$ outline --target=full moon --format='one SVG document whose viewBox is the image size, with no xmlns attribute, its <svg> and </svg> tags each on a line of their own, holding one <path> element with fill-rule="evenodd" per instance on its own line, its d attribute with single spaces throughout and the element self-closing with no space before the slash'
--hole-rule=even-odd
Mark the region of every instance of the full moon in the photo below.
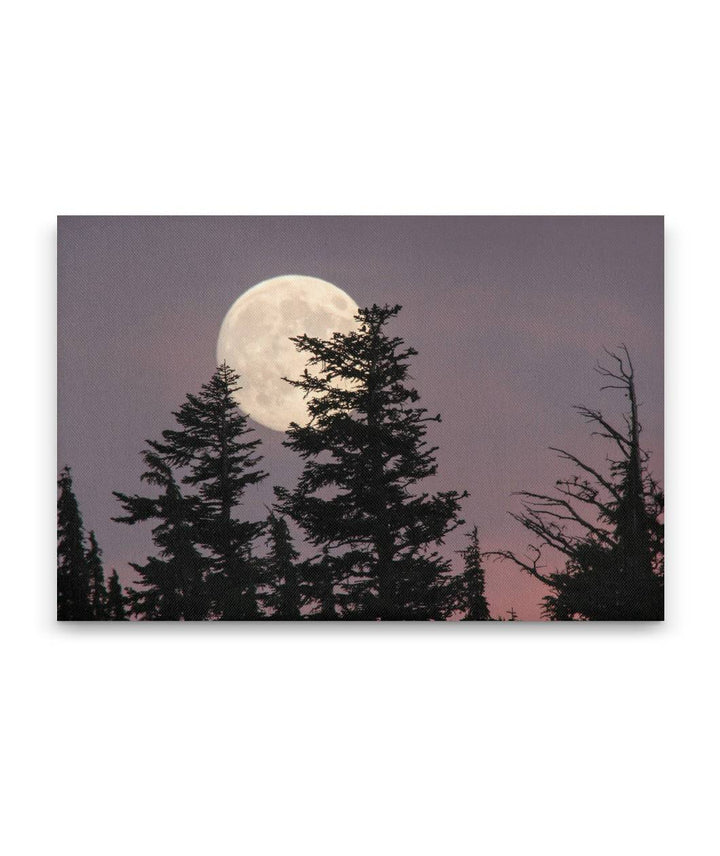
<svg viewBox="0 0 720 856">
<path fill-rule="evenodd" d="M 299 379 L 306 365 L 306 355 L 297 351 L 289 337 L 304 334 L 328 340 L 334 332 L 349 333 L 358 323 L 353 319 L 359 307 L 343 290 L 322 279 L 299 275 L 284 275 L 262 281 L 245 292 L 232 304 L 221 325 L 216 352 L 218 364 L 225 362 L 240 375 L 240 390 L 237 395 L 237 402 L 243 412 L 264 426 L 279 431 L 285 431 L 291 422 L 304 423 L 308 414 L 302 391 L 290 385 L 282 378 Z"/>
</svg>

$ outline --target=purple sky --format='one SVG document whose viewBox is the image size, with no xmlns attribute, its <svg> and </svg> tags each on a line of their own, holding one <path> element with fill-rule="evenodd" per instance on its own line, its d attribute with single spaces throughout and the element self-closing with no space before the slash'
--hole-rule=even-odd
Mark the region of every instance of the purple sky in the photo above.
<svg viewBox="0 0 720 856">
<path fill-rule="evenodd" d="M 600 464 L 606 451 L 572 410 L 573 404 L 586 403 L 615 418 L 623 404 L 613 392 L 602 392 L 593 368 L 605 347 L 627 343 L 636 369 L 645 447 L 653 451 L 651 470 L 662 481 L 663 409 L 663 221 L 661 217 L 60 217 L 58 224 L 58 465 L 70 464 L 87 529 L 95 529 L 109 569 L 115 567 L 127 583 L 133 578 L 127 560 L 142 561 L 152 548 L 148 531 L 111 522 L 119 507 L 110 493 L 139 491 L 143 442 L 173 424 L 170 412 L 212 375 L 217 334 L 226 310 L 243 291 L 262 280 L 289 272 L 318 276 L 346 290 L 360 305 L 399 303 L 404 307 L 391 330 L 419 351 L 411 370 L 423 404 L 444 419 L 430 428 L 430 440 L 439 447 L 439 472 L 432 489 L 467 489 L 471 494 L 462 507 L 468 524 L 478 524 L 482 549 L 522 548 L 529 540 L 507 513 L 519 507 L 513 490 L 548 490 L 565 471 L 547 446 L 562 446 Z M 521 619 L 538 619 L 544 587 L 511 567 L 492 563 L 487 569 L 489 602 L 496 616 L 514 606 Z M 245 497 L 247 514 L 260 517 L 276 483 L 291 486 L 301 469 L 294 455 L 281 446 L 282 435 L 251 422 L 261 436 L 269 478 Z M 464 545 L 459 532 L 445 545 L 446 556 Z"/>
</svg>

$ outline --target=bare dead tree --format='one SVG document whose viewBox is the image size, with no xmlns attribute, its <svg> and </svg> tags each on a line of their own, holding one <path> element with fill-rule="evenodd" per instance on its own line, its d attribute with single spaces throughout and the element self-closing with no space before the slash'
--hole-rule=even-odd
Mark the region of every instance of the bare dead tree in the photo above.
<svg viewBox="0 0 720 856">
<path fill-rule="evenodd" d="M 546 616 L 554 619 L 625 620 L 657 620 L 663 617 L 663 494 L 648 469 L 649 454 L 640 447 L 641 435 L 633 365 L 627 348 L 623 345 L 617 353 L 606 350 L 610 365 L 597 364 L 596 371 L 605 381 L 601 389 L 620 390 L 628 400 L 628 412 L 623 415 L 623 428 L 616 427 L 597 409 L 581 406 L 574 408 L 593 429 L 592 434 L 610 443 L 614 449 L 613 457 L 607 457 L 608 471 L 604 473 L 563 448 L 549 447 L 564 461 L 572 465 L 576 472 L 570 477 L 557 480 L 552 494 L 522 491 L 523 511 L 511 515 L 537 539 L 524 557 L 509 551 L 494 551 L 487 555 L 510 561 L 550 588 L 553 592 L 544 598 Z M 544 564 L 548 553 L 555 561 L 559 556 L 564 565 L 561 569 Z"/>
</svg>

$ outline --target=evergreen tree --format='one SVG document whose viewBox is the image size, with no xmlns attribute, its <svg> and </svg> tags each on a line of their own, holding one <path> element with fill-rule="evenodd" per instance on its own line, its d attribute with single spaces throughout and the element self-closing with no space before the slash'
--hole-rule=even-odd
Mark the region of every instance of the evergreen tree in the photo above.
<svg viewBox="0 0 720 856">
<path fill-rule="evenodd" d="M 468 535 L 469 545 L 462 553 L 464 561 L 464 569 L 458 579 L 458 592 L 457 605 L 464 613 L 463 620 L 491 620 L 490 612 L 485 593 L 485 572 L 482 562 L 482 557 L 479 547 L 478 530 L 476 525 Z"/>
<path fill-rule="evenodd" d="M 247 487 L 258 483 L 268 475 L 257 467 L 263 458 L 256 451 L 261 441 L 249 437 L 254 431 L 246 425 L 248 417 L 239 411 L 235 396 L 240 389 L 239 376 L 225 362 L 216 369 L 209 383 L 203 385 L 198 395 L 190 395 L 174 415 L 180 428 L 163 432 L 163 441 L 150 446 L 172 467 L 186 470 L 181 482 L 199 490 L 195 531 L 197 542 L 210 552 L 212 560 L 209 586 L 215 615 L 227 620 L 253 619 L 260 616 L 257 601 L 257 570 L 251 556 L 251 545 L 263 530 L 263 523 L 240 520 L 233 516 Z"/>
<path fill-rule="evenodd" d="M 299 555 L 293 545 L 288 526 L 284 518 L 271 512 L 267 520 L 268 546 L 268 554 L 265 560 L 265 580 L 268 590 L 264 601 L 270 608 L 272 618 L 279 620 L 300 620 L 301 597 L 297 562 Z"/>
<path fill-rule="evenodd" d="M 338 608 L 342 609 L 342 599 L 336 592 L 336 583 L 341 577 L 342 564 L 340 560 L 330 555 L 326 545 L 320 557 L 303 563 L 301 567 L 302 589 L 305 601 L 312 604 L 312 610 L 308 616 L 311 620 L 334 621 L 340 618 Z M 346 598 L 345 612 L 350 615 L 353 607 L 347 604 Z"/>
<path fill-rule="evenodd" d="M 386 324 L 399 313 L 400 307 L 374 306 L 357 315 L 358 328 L 347 334 L 336 333 L 327 341 L 305 335 L 293 338 L 296 347 L 309 358 L 301 379 L 287 380 L 307 396 L 310 421 L 303 426 L 292 423 L 285 445 L 297 452 L 306 463 L 295 490 L 276 489 L 279 510 L 300 525 L 313 545 L 326 547 L 339 556 L 333 560 L 336 585 L 343 591 L 344 617 L 366 619 L 435 619 L 447 616 L 445 580 L 450 566 L 433 550 L 457 524 L 461 495 L 454 491 L 432 495 L 412 492 L 419 483 L 436 473 L 435 450 L 425 442 L 426 423 L 441 420 L 416 404 L 420 395 L 407 384 L 410 358 L 418 353 L 384 331 Z"/>
<path fill-rule="evenodd" d="M 143 456 L 147 467 L 142 479 L 161 488 L 160 495 L 151 498 L 115 493 L 128 514 L 116 520 L 130 524 L 146 520 L 159 520 L 152 535 L 160 551 L 159 557 L 148 557 L 146 565 L 133 565 L 139 575 L 141 588 L 128 590 L 131 609 L 139 617 L 172 620 L 200 620 L 205 618 L 246 619 L 260 617 L 258 606 L 259 567 L 251 552 L 252 542 L 263 529 L 263 523 L 238 520 L 234 515 L 246 487 L 262 480 L 267 475 L 256 467 L 262 458 L 254 452 L 261 441 L 248 438 L 247 417 L 238 410 L 234 397 L 240 388 L 237 375 L 224 363 L 197 395 L 190 395 L 174 415 L 180 428 L 163 431 L 161 441 L 149 441 Z M 180 484 L 192 487 L 197 492 L 184 494 Z"/>
<path fill-rule="evenodd" d="M 129 588 L 128 602 L 131 612 L 142 620 L 201 620 L 207 617 L 210 608 L 205 577 L 209 561 L 197 548 L 195 541 L 197 521 L 201 512 L 197 498 L 183 495 L 169 466 L 156 451 L 157 444 L 150 442 L 150 448 L 143 452 L 146 469 L 142 476 L 144 481 L 160 488 L 158 495 L 153 497 L 131 496 L 114 492 L 127 514 L 113 520 L 131 525 L 150 520 L 159 521 L 152 531 L 153 540 L 159 549 L 160 556 L 149 557 L 144 565 L 130 563 L 138 575 L 139 588 Z"/>
<path fill-rule="evenodd" d="M 607 381 L 602 388 L 620 390 L 628 400 L 630 410 L 624 417 L 624 428 L 614 427 L 599 410 L 582 407 L 575 408 L 594 429 L 594 434 L 610 442 L 615 450 L 605 474 L 564 449 L 553 449 L 563 460 L 571 463 L 578 472 L 569 478 L 557 480 L 554 495 L 523 491 L 524 512 L 513 516 L 539 540 L 539 545 L 530 545 L 530 557 L 520 557 L 509 551 L 499 552 L 549 587 L 552 591 L 544 599 L 545 615 L 554 620 L 661 620 L 663 616 L 664 499 L 662 491 L 648 470 L 649 454 L 641 448 L 634 370 L 627 350 L 624 346 L 620 353 L 607 352 L 612 361 L 611 368 L 599 365 L 596 370 Z M 543 569 L 544 551 L 548 549 L 564 558 L 564 568 L 548 571 Z"/>
<path fill-rule="evenodd" d="M 70 469 L 66 466 L 61 472 L 58 482 L 59 492 L 57 518 L 58 531 L 57 554 L 57 620 L 93 620 L 90 573 L 84 546 L 84 534 L 83 523 L 78 504 L 73 489 Z"/>
<path fill-rule="evenodd" d="M 106 611 L 106 620 L 117 621 L 122 621 L 127 620 L 127 616 L 125 602 L 122 587 L 120 583 L 117 571 L 113 570 L 108 582 L 108 591 Z"/>
<path fill-rule="evenodd" d="M 86 559 L 90 580 L 92 616 L 94 620 L 104 620 L 106 616 L 107 594 L 102 563 L 102 552 L 97 542 L 94 531 L 89 532 L 89 548 L 86 554 Z"/>
</svg>

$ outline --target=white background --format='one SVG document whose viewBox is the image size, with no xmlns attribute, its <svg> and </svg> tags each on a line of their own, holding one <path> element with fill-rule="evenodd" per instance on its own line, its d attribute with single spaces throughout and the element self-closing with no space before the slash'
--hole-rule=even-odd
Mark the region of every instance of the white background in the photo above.
<svg viewBox="0 0 720 856">
<path fill-rule="evenodd" d="M 80 2 L 8 4 L 3 14 L 2 80 L 3 416 L 2 708 L 3 851 L 9 854 L 425 854 L 450 853 L 569 854 L 710 853 L 716 845 L 717 685 L 718 565 L 716 551 L 718 239 L 717 29 L 713 3 L 438 2 Z M 59 213 L 471 213 L 666 214 L 667 235 L 667 377 L 668 621 L 662 626 L 194 626 L 57 627 L 54 617 L 55 481 L 55 325 L 54 216 Z"/>
</svg>

